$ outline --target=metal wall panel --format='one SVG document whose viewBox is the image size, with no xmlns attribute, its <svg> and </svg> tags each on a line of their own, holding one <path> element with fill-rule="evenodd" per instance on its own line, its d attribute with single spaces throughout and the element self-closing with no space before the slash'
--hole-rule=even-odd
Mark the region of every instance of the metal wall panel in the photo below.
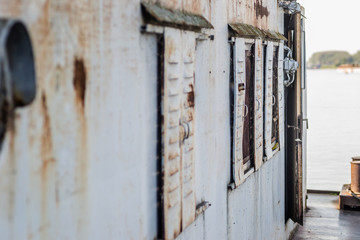
<svg viewBox="0 0 360 240">
<path fill-rule="evenodd" d="M 245 98 L 245 59 L 245 40 L 240 38 L 236 38 L 234 48 L 234 57 L 233 61 L 234 67 L 234 106 L 233 125 L 234 123 L 233 132 L 233 156 L 232 160 L 233 168 L 233 177 L 236 187 L 239 186 L 244 179 L 243 158 L 243 152 L 242 145 L 243 139 L 244 117 L 246 113 Z"/>
<path fill-rule="evenodd" d="M 194 169 L 194 82 L 195 56 L 195 35 L 193 32 L 183 31 L 166 27 L 165 32 L 164 80 L 163 107 L 163 114 L 164 120 L 163 127 L 164 195 L 164 215 L 165 239 L 173 239 L 180 234 L 180 232 L 194 221 L 196 208 L 195 196 Z"/>
<path fill-rule="evenodd" d="M 14 122 L 14 130 L 9 132 L 0 155 L 0 182 L 1 196 L 0 231 L 3 239 L 155 239 L 156 230 L 153 226 L 157 219 L 153 213 L 154 190 L 149 188 L 149 182 L 155 183 L 157 176 L 148 169 L 156 160 L 155 152 L 149 153 L 156 144 L 156 89 L 155 84 L 157 67 L 153 44 L 144 43 L 141 49 L 139 44 L 144 36 L 138 29 L 142 22 L 140 1 L 129 1 L 101 0 L 97 1 L 43 0 L 19 1 L 0 0 L 0 10 L 2 17 L 14 17 L 22 19 L 29 27 L 34 45 L 36 61 L 38 97 L 31 107 L 17 110 Z M 178 239 L 238 239 L 240 235 L 244 239 L 285 239 L 283 181 L 283 158 L 278 154 L 258 171 L 250 176 L 238 189 L 229 192 L 226 186 L 230 179 L 229 102 L 228 80 L 229 56 L 226 25 L 231 22 L 242 22 L 281 32 L 284 17 L 275 0 L 262 1 L 269 11 L 266 24 L 252 9 L 256 0 L 235 2 L 224 0 L 214 1 L 202 0 L 201 12 L 216 28 L 215 40 L 197 45 L 197 61 L 203 65 L 196 74 L 196 140 L 195 156 L 197 166 L 196 173 L 201 194 L 196 193 L 197 201 L 207 200 L 213 205 L 178 237 Z M 86 84 L 86 90 L 74 89 L 74 82 L 84 79 Z M 183 1 L 162 1 L 181 10 Z M 172 107 L 177 100 L 172 99 L 166 107 Z M 272 212 L 264 201 L 272 203 Z M 150 57 L 145 58 L 145 51 L 151 52 Z M 257 223 L 262 219 L 267 219 L 263 225 Z M 80 97 L 85 90 L 84 102 Z"/>
<path fill-rule="evenodd" d="M 268 42 L 266 50 L 266 60 L 264 65 L 265 69 L 265 94 L 264 98 L 265 102 L 265 117 L 264 115 L 265 121 L 265 151 L 267 159 L 271 158 L 273 154 L 271 141 L 272 127 L 272 106 L 274 103 L 272 86 L 273 72 L 272 67 L 273 69 L 273 42 Z"/>
<path fill-rule="evenodd" d="M 255 42 L 255 135 L 255 168 L 256 170 L 260 168 L 263 162 L 263 106 L 263 79 L 262 48 L 262 40 L 258 38 Z"/>
</svg>

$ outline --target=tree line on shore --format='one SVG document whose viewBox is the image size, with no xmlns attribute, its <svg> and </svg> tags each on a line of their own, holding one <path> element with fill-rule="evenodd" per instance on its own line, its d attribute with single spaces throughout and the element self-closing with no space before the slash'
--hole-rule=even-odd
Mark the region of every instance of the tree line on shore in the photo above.
<svg viewBox="0 0 360 240">
<path fill-rule="evenodd" d="M 318 52 L 314 53 L 308 61 L 307 63 L 307 67 L 310 68 L 316 69 L 321 68 L 336 68 L 343 64 L 355 66 L 357 67 L 360 66 L 360 51 L 359 51 L 352 55 L 349 53 L 345 51 L 324 51 L 322 52 Z"/>
</svg>

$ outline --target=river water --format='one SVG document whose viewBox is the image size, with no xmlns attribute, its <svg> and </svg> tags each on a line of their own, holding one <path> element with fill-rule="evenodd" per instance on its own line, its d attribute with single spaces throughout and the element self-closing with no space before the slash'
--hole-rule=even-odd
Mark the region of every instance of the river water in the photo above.
<svg viewBox="0 0 360 240">
<path fill-rule="evenodd" d="M 308 133 L 307 178 L 307 189 L 330 190 L 335 190 L 340 191 L 343 184 L 350 183 L 350 166 L 351 156 L 360 156 L 360 73 L 349 74 L 339 73 L 335 70 L 307 70 L 307 77 L 308 101 L 308 112 L 309 126 Z"/>
</svg>

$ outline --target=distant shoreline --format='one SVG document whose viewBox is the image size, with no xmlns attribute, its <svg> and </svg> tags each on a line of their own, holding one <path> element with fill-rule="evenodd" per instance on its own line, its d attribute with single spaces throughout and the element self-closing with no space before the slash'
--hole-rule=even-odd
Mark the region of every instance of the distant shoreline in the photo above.
<svg viewBox="0 0 360 240">
<path fill-rule="evenodd" d="M 345 51 L 326 51 L 322 52 L 317 52 L 315 53 L 308 59 L 307 64 L 308 67 L 314 69 L 331 69 L 346 68 L 349 70 L 353 67 L 360 67 L 360 51 L 352 55 L 349 53 Z"/>
<path fill-rule="evenodd" d="M 306 69 L 309 70 L 335 70 L 340 73 L 350 74 L 355 73 L 360 73 L 360 66 L 358 65 L 353 65 L 346 64 L 336 67 L 328 67 L 312 68 L 310 67 Z"/>
</svg>

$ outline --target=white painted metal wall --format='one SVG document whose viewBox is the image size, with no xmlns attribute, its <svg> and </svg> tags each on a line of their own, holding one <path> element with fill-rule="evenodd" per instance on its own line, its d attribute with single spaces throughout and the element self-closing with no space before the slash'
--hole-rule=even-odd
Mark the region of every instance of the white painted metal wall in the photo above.
<svg viewBox="0 0 360 240">
<path fill-rule="evenodd" d="M 154 239 L 157 235 L 156 186 L 157 64 L 157 41 L 155 36 L 141 33 L 142 18 L 139 1 L 115 0 L 13 0 L 0 0 L 0 17 L 19 17 L 29 26 L 34 46 L 37 74 L 37 98 L 30 107 L 17 110 L 13 129 L 8 130 L 0 155 L 0 239 Z M 228 42 L 228 23 L 235 22 L 247 23 L 262 28 L 281 32 L 283 17 L 276 0 L 259 0 L 177 1 L 163 1 L 171 7 L 202 13 L 214 26 L 214 41 L 197 42 L 195 65 L 195 127 L 196 135 L 194 147 L 196 202 L 209 201 L 212 205 L 180 234 L 179 239 L 286 239 L 284 207 L 284 151 L 278 152 L 251 175 L 236 190 L 227 190 L 231 178 L 229 90 L 230 62 L 230 46 Z M 86 89 L 74 88 L 74 81 L 85 81 Z M 262 2 L 262 11 L 258 13 L 252 8 Z M 85 91 L 84 99 L 79 98 L 79 91 Z"/>
</svg>

